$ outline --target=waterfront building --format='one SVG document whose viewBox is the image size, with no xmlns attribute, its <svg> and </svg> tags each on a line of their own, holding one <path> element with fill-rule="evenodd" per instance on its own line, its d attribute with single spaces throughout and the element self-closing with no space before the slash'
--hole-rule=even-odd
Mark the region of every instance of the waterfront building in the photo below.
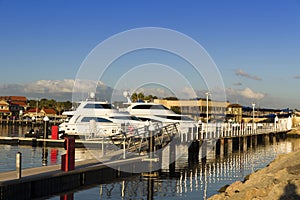
<svg viewBox="0 0 300 200">
<path fill-rule="evenodd" d="M 234 122 L 241 123 L 243 119 L 243 113 L 242 106 L 239 104 L 232 104 L 228 105 L 228 107 L 226 116 L 226 120 L 229 121 Z"/>
<path fill-rule="evenodd" d="M 0 96 L 0 100 L 2 100 L 6 101 L 9 105 L 9 110 L 11 113 L 11 115 L 16 117 L 17 116 L 22 115 L 24 111 L 28 108 L 28 102 L 26 97 L 24 96 Z"/>
<path fill-rule="evenodd" d="M 11 113 L 9 109 L 9 103 L 3 100 L 0 100 L 0 119 L 3 120 L 1 119 L 6 119 L 10 114 L 11 116 Z"/>
<path fill-rule="evenodd" d="M 172 110 L 176 112 L 180 112 L 182 114 L 187 115 L 196 120 L 206 121 L 207 116 L 208 114 L 208 120 L 214 121 L 215 120 L 224 120 L 226 115 L 227 109 L 230 104 L 229 102 L 212 101 L 210 98 L 208 101 L 206 99 L 184 100 L 178 100 L 154 99 L 154 103 L 162 104 L 163 105 Z"/>
<path fill-rule="evenodd" d="M 46 116 L 50 118 L 56 117 L 57 115 L 56 111 L 52 108 L 44 108 L 40 110 L 42 111 L 40 112 L 44 115 L 42 116 Z"/>
<path fill-rule="evenodd" d="M 46 116 L 50 118 L 57 117 L 56 112 L 54 109 L 50 108 L 45 108 L 41 109 L 37 108 L 31 108 L 29 109 L 25 112 L 24 117 L 30 117 L 30 118 L 34 117 L 38 120 L 41 119 Z"/>
</svg>

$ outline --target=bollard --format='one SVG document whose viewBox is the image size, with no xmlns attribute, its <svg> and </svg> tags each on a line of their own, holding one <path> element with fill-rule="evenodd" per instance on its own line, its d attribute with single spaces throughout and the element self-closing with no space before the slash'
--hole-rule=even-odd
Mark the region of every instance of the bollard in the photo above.
<svg viewBox="0 0 300 200">
<path fill-rule="evenodd" d="M 22 166 L 22 153 L 20 152 L 19 151 L 16 155 L 16 168 L 17 178 L 20 179 L 21 179 L 21 178 L 22 174 L 21 176 Z"/>
<path fill-rule="evenodd" d="M 124 135 L 123 146 L 123 159 L 126 159 L 126 142 L 125 144 L 126 140 L 126 138 Z"/>
</svg>

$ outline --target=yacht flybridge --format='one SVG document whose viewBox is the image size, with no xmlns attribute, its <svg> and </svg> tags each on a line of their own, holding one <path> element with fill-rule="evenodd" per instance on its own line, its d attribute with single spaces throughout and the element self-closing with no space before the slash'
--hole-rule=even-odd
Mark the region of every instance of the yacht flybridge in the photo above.
<svg viewBox="0 0 300 200">
<path fill-rule="evenodd" d="M 106 102 L 97 101 L 91 100 L 80 102 L 80 104 L 76 110 L 71 114 L 73 114 L 69 121 L 63 123 L 59 125 L 59 130 L 65 134 L 73 135 L 77 135 L 86 137 L 105 136 L 110 136 L 118 133 L 121 131 L 128 131 L 141 127 L 145 127 L 146 123 L 131 115 L 127 112 L 121 112 L 114 108 L 110 103 Z"/>
</svg>

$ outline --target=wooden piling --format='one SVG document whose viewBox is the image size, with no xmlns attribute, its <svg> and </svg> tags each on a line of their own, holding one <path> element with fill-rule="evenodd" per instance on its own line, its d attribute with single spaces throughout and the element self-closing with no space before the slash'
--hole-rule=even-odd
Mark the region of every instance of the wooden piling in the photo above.
<svg viewBox="0 0 300 200">
<path fill-rule="evenodd" d="M 201 151 L 201 161 L 202 163 L 206 163 L 207 155 L 207 139 L 203 140 L 202 139 L 201 149 L 200 147 Z"/>
<path fill-rule="evenodd" d="M 243 152 L 246 152 L 247 150 L 247 137 L 245 137 L 247 136 L 243 137 Z"/>
<path fill-rule="evenodd" d="M 232 138 L 228 138 L 227 141 L 227 155 L 231 155 L 233 152 L 233 139 Z"/>
<path fill-rule="evenodd" d="M 22 175 L 22 153 L 20 152 L 19 151 L 16 155 L 16 170 L 17 178 L 20 179 L 21 179 Z"/>
<path fill-rule="evenodd" d="M 223 137 L 221 140 L 220 138 L 220 144 L 219 142 L 220 146 L 219 149 L 220 147 L 220 158 L 223 158 L 224 156 L 224 144 L 225 142 Z"/>
</svg>

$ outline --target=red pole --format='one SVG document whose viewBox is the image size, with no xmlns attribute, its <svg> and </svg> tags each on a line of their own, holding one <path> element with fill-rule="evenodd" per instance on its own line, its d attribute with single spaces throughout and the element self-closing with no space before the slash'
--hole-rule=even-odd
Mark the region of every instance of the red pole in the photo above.
<svg viewBox="0 0 300 200">
<path fill-rule="evenodd" d="M 61 170 L 64 171 L 70 171 L 75 169 L 75 138 L 72 136 L 69 136 L 65 137 L 65 144 L 66 154 L 62 155 L 61 159 L 62 161 L 61 166 Z"/>
<path fill-rule="evenodd" d="M 52 132 L 51 136 L 53 137 L 51 137 L 52 139 L 53 140 L 58 140 L 58 126 L 52 126 L 52 131 L 50 132 Z"/>
</svg>

